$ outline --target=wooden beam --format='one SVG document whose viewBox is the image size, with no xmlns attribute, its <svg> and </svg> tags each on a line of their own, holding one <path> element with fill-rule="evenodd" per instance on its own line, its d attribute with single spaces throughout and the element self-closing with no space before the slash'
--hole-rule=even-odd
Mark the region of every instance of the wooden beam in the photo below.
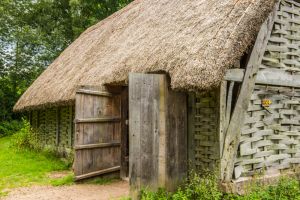
<svg viewBox="0 0 300 200">
<path fill-rule="evenodd" d="M 188 158 L 189 170 L 195 170 L 195 148 L 194 144 L 195 136 L 195 127 L 194 120 L 195 114 L 195 93 L 190 93 L 188 96 L 188 135 Z"/>
<path fill-rule="evenodd" d="M 114 142 L 112 143 L 105 143 L 93 144 L 81 145 L 77 145 L 75 146 L 75 150 L 90 149 L 100 148 L 111 147 L 118 147 L 120 146 L 120 142 Z"/>
<path fill-rule="evenodd" d="M 220 160 L 223 152 L 223 151 L 225 135 L 226 131 L 225 126 L 226 128 L 226 105 L 227 87 L 227 81 L 223 81 L 220 87 L 219 92 L 218 104 L 219 106 L 219 125 L 218 129 L 219 133 L 219 138 L 220 144 L 219 148 L 220 150 L 219 152 Z"/>
<path fill-rule="evenodd" d="M 224 80 L 229 81 L 238 82 L 242 82 L 244 77 L 245 71 L 245 69 L 228 69 L 226 72 L 224 79 Z"/>
<path fill-rule="evenodd" d="M 77 92 L 77 93 L 82 94 L 86 94 L 90 95 L 99 96 L 112 97 L 113 95 L 113 94 L 108 92 L 96 91 L 84 89 L 79 89 Z"/>
<path fill-rule="evenodd" d="M 109 168 L 104 170 L 100 170 L 95 172 L 90 173 L 78 176 L 75 177 L 75 180 L 78 181 L 84 179 L 93 177 L 108 173 L 115 172 L 120 170 L 120 166 L 116 166 L 116 167 Z"/>
<path fill-rule="evenodd" d="M 118 122 L 122 119 L 118 117 L 103 117 L 101 118 L 93 118 L 81 119 L 77 119 L 76 118 L 75 123 L 94 123 L 109 122 Z"/>
<path fill-rule="evenodd" d="M 229 87 L 227 93 L 226 111 L 225 120 L 225 124 L 224 129 L 226 133 L 231 117 L 232 111 L 232 103 L 233 95 L 234 83 L 236 82 L 231 81 L 229 85 Z"/>
<path fill-rule="evenodd" d="M 265 69 L 258 72 L 256 80 L 256 84 L 268 85 L 279 86 L 293 87 L 300 88 L 300 75 L 296 75 L 296 74 L 292 75 L 285 72 L 281 70 L 275 69 Z M 227 71 L 224 79 L 228 81 L 241 82 L 243 81 L 245 70 L 243 69 L 231 69 Z"/>
<path fill-rule="evenodd" d="M 60 141 L 60 109 L 58 106 L 56 109 L 56 146 L 58 146 Z"/>
<path fill-rule="evenodd" d="M 250 57 L 248 62 L 245 74 L 242 84 L 239 96 L 235 107 L 226 133 L 223 151 L 221 162 L 221 179 L 224 181 L 229 182 L 232 178 L 234 168 L 234 164 L 237 153 L 238 146 L 240 141 L 241 129 L 243 125 L 245 117 L 248 107 L 250 99 L 254 89 L 256 78 L 257 73 L 260 65 L 262 61 L 263 56 L 273 27 L 277 9 L 279 4 L 276 4 L 274 11 L 270 15 L 261 28 L 259 32 L 254 46 Z"/>
<path fill-rule="evenodd" d="M 287 73 L 280 70 L 271 69 L 273 70 L 264 70 L 259 72 L 258 75 L 256 83 L 259 84 L 264 84 L 268 85 L 281 86 L 296 87 L 300 88 L 300 75 L 295 75 L 287 74 Z"/>
<path fill-rule="evenodd" d="M 69 116 L 70 114 L 69 118 L 70 116 L 69 120 L 69 124 L 70 128 L 69 129 L 68 138 L 70 146 L 71 147 L 73 146 L 73 142 L 74 136 L 73 137 L 74 132 L 73 125 L 73 107 L 71 106 L 69 106 Z"/>
</svg>

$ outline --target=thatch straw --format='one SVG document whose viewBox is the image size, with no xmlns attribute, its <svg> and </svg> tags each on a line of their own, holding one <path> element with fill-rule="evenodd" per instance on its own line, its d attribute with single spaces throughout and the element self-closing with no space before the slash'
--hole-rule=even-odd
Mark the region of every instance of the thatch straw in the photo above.
<svg viewBox="0 0 300 200">
<path fill-rule="evenodd" d="M 218 86 L 223 77 L 224 71 L 235 63 L 253 43 L 261 25 L 274 6 L 275 0 L 148 0 L 136 0 L 125 8 L 88 29 L 56 59 L 22 96 L 15 106 L 15 110 L 19 110 L 41 106 L 72 102 L 75 96 L 75 90 L 78 85 L 96 85 L 126 82 L 129 72 L 159 72 L 164 71 L 170 75 L 172 88 L 182 90 L 204 90 Z"/>
</svg>

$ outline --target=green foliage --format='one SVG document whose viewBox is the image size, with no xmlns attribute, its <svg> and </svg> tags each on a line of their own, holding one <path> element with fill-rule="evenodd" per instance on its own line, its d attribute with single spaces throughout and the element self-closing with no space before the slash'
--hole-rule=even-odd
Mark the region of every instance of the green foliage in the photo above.
<svg viewBox="0 0 300 200">
<path fill-rule="evenodd" d="M 250 185 L 250 192 L 243 196 L 236 195 L 232 194 L 228 194 L 224 195 L 224 200 L 300 200 L 300 185 L 298 180 L 290 178 L 284 177 L 279 180 L 279 181 L 276 185 L 266 186 L 262 186 L 257 184 L 251 187 Z"/>
<path fill-rule="evenodd" d="M 159 191 L 153 192 L 147 189 L 141 191 L 141 199 L 144 200 L 206 200 L 247 200 L 300 200 L 300 184 L 298 180 L 284 177 L 280 179 L 276 185 L 266 186 L 259 185 L 258 183 L 254 183 L 248 187 L 249 192 L 246 195 L 242 196 L 235 194 L 224 194 L 219 190 L 217 182 L 218 182 L 217 177 L 210 173 L 206 173 L 202 176 L 192 173 L 189 179 L 184 186 L 179 188 L 175 193 L 169 193 L 162 189 L 157 190 Z"/>
<path fill-rule="evenodd" d="M 33 151 L 40 152 L 46 155 L 53 156 L 61 159 L 66 165 L 66 166 L 71 167 L 73 163 L 74 157 L 74 153 L 73 151 L 68 153 L 66 157 L 62 158 L 61 157 L 56 148 L 57 147 L 51 146 L 43 146 L 38 135 L 39 133 L 32 129 L 29 122 L 23 119 L 21 125 L 23 126 L 17 131 L 11 133 L 14 133 L 11 138 L 11 147 L 15 149 L 14 150 L 26 152 L 27 151 Z"/>
<path fill-rule="evenodd" d="M 175 193 L 171 194 L 167 192 L 163 189 L 160 189 L 156 192 L 152 192 L 148 190 L 142 190 L 141 193 L 141 199 L 144 200 L 188 200 L 195 199 L 208 200 L 218 200 L 222 198 L 222 194 L 219 190 L 218 187 L 218 183 L 217 176 L 213 173 L 207 172 L 203 172 L 201 176 L 197 174 L 192 172 L 190 176 L 189 177 L 189 181 L 186 182 L 184 186 L 179 188 Z"/>
<path fill-rule="evenodd" d="M 8 195 L 8 192 L 6 191 L 2 192 L 4 191 L 0 191 L 0 197 L 4 197 Z"/>
<path fill-rule="evenodd" d="M 152 199 L 159 200 L 171 200 L 172 198 L 171 194 L 166 191 L 165 189 L 161 188 L 159 188 L 158 191 L 154 192 L 150 191 L 151 190 L 143 189 L 141 192 L 141 200 L 154 200 Z"/>
<path fill-rule="evenodd" d="M 131 198 L 129 197 L 122 197 L 117 200 L 131 200 Z"/>
<path fill-rule="evenodd" d="M 100 20 L 98 19 L 103 19 L 117 11 L 125 6 L 133 0 L 104 0 L 106 1 L 92 0 L 87 1 L 85 0 L 71 0 L 70 5 L 72 10 L 72 14 L 73 30 L 75 37 L 79 36 L 81 32 L 82 32 L 87 28 L 96 23 Z"/>
<path fill-rule="evenodd" d="M 24 126 L 16 133 L 12 136 L 12 146 L 16 148 L 15 149 L 20 151 L 23 150 L 41 150 L 42 148 L 39 144 L 38 137 L 37 139 L 37 134 L 31 128 L 30 124 L 28 121 L 24 121 Z M 50 151 L 49 153 L 51 153 Z"/>
<path fill-rule="evenodd" d="M 189 176 L 189 181 L 186 185 L 183 190 L 186 195 L 189 199 L 194 199 L 213 200 L 217 200 L 221 198 L 222 194 L 219 190 L 218 185 L 218 177 L 213 173 L 208 171 L 204 171 L 201 175 L 201 176 L 196 173 L 191 173 L 190 178 Z"/>
<path fill-rule="evenodd" d="M 9 122 L 7 121 L 0 122 L 0 137 L 12 135 L 17 132 L 23 127 L 24 127 L 24 121 L 13 120 Z"/>
</svg>

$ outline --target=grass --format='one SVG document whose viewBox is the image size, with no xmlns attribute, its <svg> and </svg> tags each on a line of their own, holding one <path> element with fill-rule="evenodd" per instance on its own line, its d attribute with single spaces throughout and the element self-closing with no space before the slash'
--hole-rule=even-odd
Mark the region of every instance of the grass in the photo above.
<svg viewBox="0 0 300 200">
<path fill-rule="evenodd" d="M 7 195 L 9 189 L 34 185 L 48 185 L 57 186 L 70 185 L 74 184 L 74 174 L 70 171 L 68 172 L 60 178 L 54 178 L 48 175 L 52 173 L 52 172 L 56 172 L 69 170 L 69 163 L 60 159 L 56 157 L 51 153 L 26 150 L 18 150 L 11 144 L 14 144 L 14 136 L 7 136 L 0 138 L 0 197 Z M 95 178 L 84 181 L 83 184 L 92 184 L 103 185 L 112 183 L 118 179 L 111 178 Z"/>
<path fill-rule="evenodd" d="M 101 185 L 105 185 L 110 184 L 119 180 L 120 179 L 114 178 L 103 178 L 98 177 L 90 179 L 89 179 L 83 182 L 85 184 L 90 184 Z"/>
<path fill-rule="evenodd" d="M 17 151 L 11 147 L 11 136 L 6 137 L 0 138 L 0 195 L 5 195 L 6 192 L 2 190 L 13 188 L 33 185 L 34 184 L 49 184 L 56 185 L 69 184 L 73 181 L 73 177 L 74 176 L 70 175 L 61 179 L 56 180 L 52 180 L 47 176 L 50 172 L 57 171 L 68 170 L 68 165 L 64 162 L 52 155 L 44 153 L 40 153 L 32 151 Z"/>
<path fill-rule="evenodd" d="M 57 179 L 50 180 L 51 185 L 53 186 L 57 186 L 70 185 L 74 184 L 74 175 L 72 174 L 70 174 L 66 176 L 61 178 Z"/>
</svg>

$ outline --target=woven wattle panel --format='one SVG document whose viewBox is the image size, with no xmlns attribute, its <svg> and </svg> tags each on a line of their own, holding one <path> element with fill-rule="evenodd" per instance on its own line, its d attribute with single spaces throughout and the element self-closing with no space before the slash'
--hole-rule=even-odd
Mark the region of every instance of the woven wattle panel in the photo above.
<svg viewBox="0 0 300 200">
<path fill-rule="evenodd" d="M 279 11 L 278 10 L 271 36 L 268 43 L 261 67 L 261 70 L 266 69 L 280 70 L 284 73 L 292 73 L 296 74 L 300 72 L 300 50 L 299 46 L 300 42 L 300 4 L 292 0 L 282 0 L 280 4 Z"/>
<path fill-rule="evenodd" d="M 50 108 L 45 110 L 33 111 L 32 114 L 32 122 L 31 126 L 36 133 L 37 133 L 37 137 L 39 142 L 42 146 L 52 147 L 54 150 L 57 146 L 56 142 L 57 128 L 57 108 Z M 73 135 L 74 129 L 74 125 L 73 121 L 75 116 L 74 115 L 74 106 L 70 107 L 61 107 L 59 113 L 60 122 L 59 123 L 59 131 L 58 146 L 61 150 L 63 149 L 72 148 L 74 136 Z"/>
<path fill-rule="evenodd" d="M 59 146 L 65 148 L 71 148 L 72 146 L 71 136 L 72 132 L 72 124 L 74 124 L 69 122 L 72 121 L 71 115 L 72 115 L 70 108 L 71 107 L 62 107 L 60 110 L 60 127 L 59 142 Z"/>
<path fill-rule="evenodd" d="M 52 146 L 56 146 L 56 127 L 57 129 L 56 122 L 56 109 L 54 108 L 50 108 L 45 111 L 45 132 L 46 138 L 45 136 L 45 141 L 42 141 L 47 145 Z"/>
<path fill-rule="evenodd" d="M 235 178 L 253 175 L 258 172 L 269 173 L 279 172 L 277 171 L 293 167 L 293 164 L 300 164 L 300 89 L 296 89 L 284 87 L 256 86 L 254 93 L 252 96 L 251 101 L 245 121 L 245 124 L 242 131 L 241 140 L 238 153 L 238 156 L 235 163 Z M 270 99 L 273 103 L 268 107 L 264 108 L 261 103 L 264 98 Z"/>
<path fill-rule="evenodd" d="M 278 87 L 263 85 L 256 85 L 251 100 L 241 135 L 241 139 L 237 156 L 235 163 L 234 178 L 247 177 L 258 173 L 267 174 L 277 173 L 287 169 L 292 169 L 295 165 L 300 163 L 300 88 Z M 290 0 L 282 0 L 279 9 L 271 36 L 261 65 L 260 70 L 276 70 L 284 74 L 294 75 L 300 73 L 300 3 Z M 262 103 L 263 99 L 271 100 L 272 104 L 268 107 L 264 107 Z"/>
<path fill-rule="evenodd" d="M 211 169 L 216 166 L 219 159 L 219 148 L 218 125 L 218 110 L 217 91 L 213 91 L 203 94 L 196 94 L 195 101 L 194 132 L 195 163 L 197 171 L 205 169 Z"/>
</svg>

